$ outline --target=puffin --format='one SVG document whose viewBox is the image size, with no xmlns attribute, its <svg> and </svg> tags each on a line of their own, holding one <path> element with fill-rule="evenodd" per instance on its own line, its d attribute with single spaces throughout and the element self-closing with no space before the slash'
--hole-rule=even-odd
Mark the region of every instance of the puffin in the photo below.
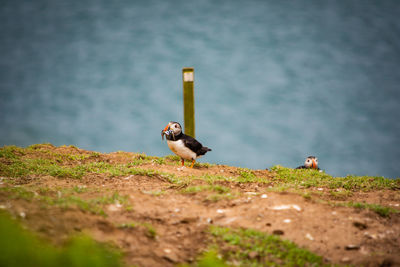
<svg viewBox="0 0 400 267">
<path fill-rule="evenodd" d="M 181 158 L 182 166 L 184 166 L 184 159 L 193 161 L 190 168 L 192 168 L 197 158 L 199 158 L 204 155 L 209 151 L 213 151 L 210 148 L 202 146 L 202 144 L 192 137 L 184 134 L 181 126 L 178 122 L 171 121 L 161 132 L 162 141 L 166 136 L 168 146 L 171 150 L 173 152 Z"/>
<path fill-rule="evenodd" d="M 318 158 L 317 158 L 314 156 L 310 156 L 306 158 L 304 165 L 298 167 L 295 169 L 311 169 L 320 170 L 318 166 Z"/>
</svg>

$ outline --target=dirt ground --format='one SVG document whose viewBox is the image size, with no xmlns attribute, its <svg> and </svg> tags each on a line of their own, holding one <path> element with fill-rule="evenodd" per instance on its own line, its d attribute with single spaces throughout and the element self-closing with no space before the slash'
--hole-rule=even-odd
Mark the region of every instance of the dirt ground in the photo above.
<svg viewBox="0 0 400 267">
<path fill-rule="evenodd" d="M 132 208 L 128 209 L 117 203 L 106 205 L 105 210 L 107 216 L 98 215 L 73 207 L 67 209 L 56 206 L 42 206 L 40 202 L 21 199 L 10 199 L 6 194 L 0 194 L 1 207 L 8 210 L 17 217 L 30 229 L 55 243 L 61 243 L 72 234 L 82 232 L 89 234 L 98 241 L 113 243 L 124 252 L 124 259 L 127 264 L 141 266 L 174 266 L 180 263 L 191 263 L 208 246 L 207 229 L 210 224 L 233 227 L 251 228 L 272 234 L 280 235 L 282 239 L 287 239 L 323 257 L 327 263 L 338 264 L 350 264 L 358 266 L 400 266 L 400 212 L 389 217 L 381 217 L 373 211 L 353 208 L 328 205 L 323 201 L 328 199 L 332 202 L 349 201 L 373 203 L 400 209 L 400 191 L 388 191 L 356 192 L 345 199 L 332 199 L 325 188 L 314 188 L 315 194 L 310 200 L 297 193 L 271 192 L 269 183 L 247 183 L 219 182 L 237 195 L 233 198 L 211 201 L 209 197 L 212 192 L 206 191 L 190 194 L 182 194 L 182 187 L 176 186 L 160 176 L 153 177 L 134 175 L 112 178 L 105 174 L 95 174 L 85 175 L 82 179 L 58 178 L 50 176 L 35 176 L 15 179 L 15 184 L 21 186 L 52 188 L 71 188 L 75 187 L 91 189 L 81 193 L 80 197 L 89 199 L 111 191 L 128 197 Z M 212 174 L 237 175 L 237 168 L 223 165 L 179 169 L 177 165 L 147 163 L 139 166 L 143 169 L 150 169 L 182 176 Z M 125 163 L 129 160 L 120 153 L 101 154 L 101 159 L 111 163 Z M 138 222 L 152 225 L 157 235 L 152 237 L 145 227 L 120 227 L 128 222 Z M 268 177 L 274 175 L 266 170 L 254 170 L 254 175 Z M 207 184 L 202 180 L 193 180 L 190 186 Z M 66 153 L 79 153 L 70 148 L 64 148 Z"/>
</svg>

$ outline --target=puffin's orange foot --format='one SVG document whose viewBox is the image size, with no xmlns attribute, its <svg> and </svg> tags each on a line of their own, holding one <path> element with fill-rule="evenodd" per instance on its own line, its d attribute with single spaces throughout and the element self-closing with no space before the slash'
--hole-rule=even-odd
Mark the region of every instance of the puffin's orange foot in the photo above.
<svg viewBox="0 0 400 267">
<path fill-rule="evenodd" d="M 192 160 L 192 164 L 191 164 L 190 168 L 193 168 L 195 161 L 196 160 Z"/>
<path fill-rule="evenodd" d="M 184 166 L 184 159 L 182 157 L 181 160 L 182 166 Z"/>
</svg>

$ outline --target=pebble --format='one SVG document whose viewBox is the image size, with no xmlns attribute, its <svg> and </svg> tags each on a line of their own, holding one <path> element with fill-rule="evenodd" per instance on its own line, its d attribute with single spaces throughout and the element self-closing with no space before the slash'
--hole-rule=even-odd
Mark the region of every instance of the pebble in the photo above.
<svg viewBox="0 0 400 267">
<path fill-rule="evenodd" d="M 356 250 L 360 249 L 360 246 L 358 245 L 352 244 L 348 244 L 350 245 L 346 245 L 345 249 L 348 250 Z"/>
<path fill-rule="evenodd" d="M 25 218 L 26 216 L 25 212 L 20 212 L 19 215 L 21 218 Z"/>
<path fill-rule="evenodd" d="M 350 258 L 348 257 L 343 257 L 341 260 L 341 262 L 345 263 L 349 263 L 350 262 Z"/>
<path fill-rule="evenodd" d="M 298 205 L 294 204 L 290 204 L 288 205 L 281 205 L 272 207 L 273 210 L 279 210 L 294 209 L 298 211 L 301 211 L 301 209 Z"/>
<path fill-rule="evenodd" d="M 283 235 L 284 233 L 284 231 L 279 229 L 276 229 L 275 231 L 274 229 L 272 233 L 275 235 Z"/>
<path fill-rule="evenodd" d="M 377 235 L 375 234 L 371 234 L 368 232 L 364 232 L 364 236 L 365 236 L 371 239 L 377 239 Z"/>
<path fill-rule="evenodd" d="M 313 241 L 314 240 L 313 236 L 309 233 L 307 233 L 305 237 L 310 240 Z"/>
<path fill-rule="evenodd" d="M 108 206 L 108 210 L 112 212 L 119 211 L 121 206 L 118 207 L 116 204 L 112 204 Z"/>
<path fill-rule="evenodd" d="M 220 214 L 224 213 L 225 211 L 221 209 L 217 209 L 217 211 L 216 212 Z"/>
<path fill-rule="evenodd" d="M 262 198 L 264 199 L 268 197 L 267 196 L 266 194 L 262 194 L 261 197 Z"/>
<path fill-rule="evenodd" d="M 367 225 L 364 223 L 358 221 L 354 221 L 353 223 L 353 227 L 354 226 L 360 230 L 363 230 L 367 228 Z"/>
<path fill-rule="evenodd" d="M 259 253 L 255 251 L 251 251 L 248 255 L 248 256 L 250 259 L 254 259 L 258 257 L 259 255 Z"/>
<path fill-rule="evenodd" d="M 282 221 L 285 223 L 290 223 L 291 221 L 291 219 L 286 219 Z"/>
</svg>

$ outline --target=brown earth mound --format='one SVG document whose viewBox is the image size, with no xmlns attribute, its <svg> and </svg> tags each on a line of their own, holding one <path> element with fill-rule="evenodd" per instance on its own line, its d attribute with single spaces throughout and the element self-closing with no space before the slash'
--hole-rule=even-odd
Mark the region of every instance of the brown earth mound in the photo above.
<svg viewBox="0 0 400 267">
<path fill-rule="evenodd" d="M 141 266 L 174 266 L 180 263 L 191 263 L 207 247 L 208 243 L 206 230 L 210 224 L 233 227 L 250 228 L 277 235 L 292 241 L 298 245 L 324 257 L 327 263 L 372 266 L 400 266 L 400 213 L 394 213 L 387 217 L 383 217 L 370 210 L 342 206 L 328 205 L 325 200 L 337 203 L 345 201 L 372 203 L 399 209 L 400 195 L 398 190 L 382 190 L 366 192 L 355 192 L 349 196 L 342 196 L 336 199 L 324 188 L 309 188 L 312 198 L 296 193 L 274 192 L 270 183 L 242 183 L 223 181 L 216 183 L 231 189 L 230 197 L 217 198 L 212 190 L 184 191 L 189 187 L 206 186 L 207 182 L 200 179 L 192 179 L 189 184 L 173 184 L 161 175 L 131 175 L 111 177 L 106 173 L 95 172 L 80 179 L 54 177 L 41 175 L 18 178 L 3 177 L 4 180 L 11 180 L 14 184 L 4 183 L 0 186 L 12 186 L 25 189 L 38 195 L 62 199 L 68 190 L 76 190 L 82 200 L 91 200 L 114 194 L 127 197 L 123 203 L 117 200 L 111 203 L 104 202 L 103 213 L 88 210 L 77 205 L 45 205 L 43 199 L 16 197 L 10 198 L 9 192 L 0 192 L 0 205 L 22 221 L 30 229 L 55 243 L 61 243 L 70 235 L 79 232 L 88 233 L 100 242 L 112 242 L 123 251 L 125 263 Z M 239 168 L 219 165 L 213 166 L 196 165 L 193 169 L 188 168 L 180 169 L 178 162 L 170 164 L 159 164 L 155 162 L 144 162 L 139 168 L 173 174 L 180 177 L 211 175 L 238 176 Z M 107 162 L 113 164 L 125 164 L 138 154 L 120 153 L 98 154 L 78 160 L 65 161 L 64 164 L 73 166 L 90 162 Z M 90 155 L 94 152 L 68 147 L 49 147 L 53 152 L 76 155 Z M 273 177 L 274 173 L 263 170 L 256 170 L 252 172 L 258 177 Z M 29 158 L 44 157 L 31 153 Z M 52 159 L 52 154 L 48 154 L 47 158 Z"/>
</svg>

